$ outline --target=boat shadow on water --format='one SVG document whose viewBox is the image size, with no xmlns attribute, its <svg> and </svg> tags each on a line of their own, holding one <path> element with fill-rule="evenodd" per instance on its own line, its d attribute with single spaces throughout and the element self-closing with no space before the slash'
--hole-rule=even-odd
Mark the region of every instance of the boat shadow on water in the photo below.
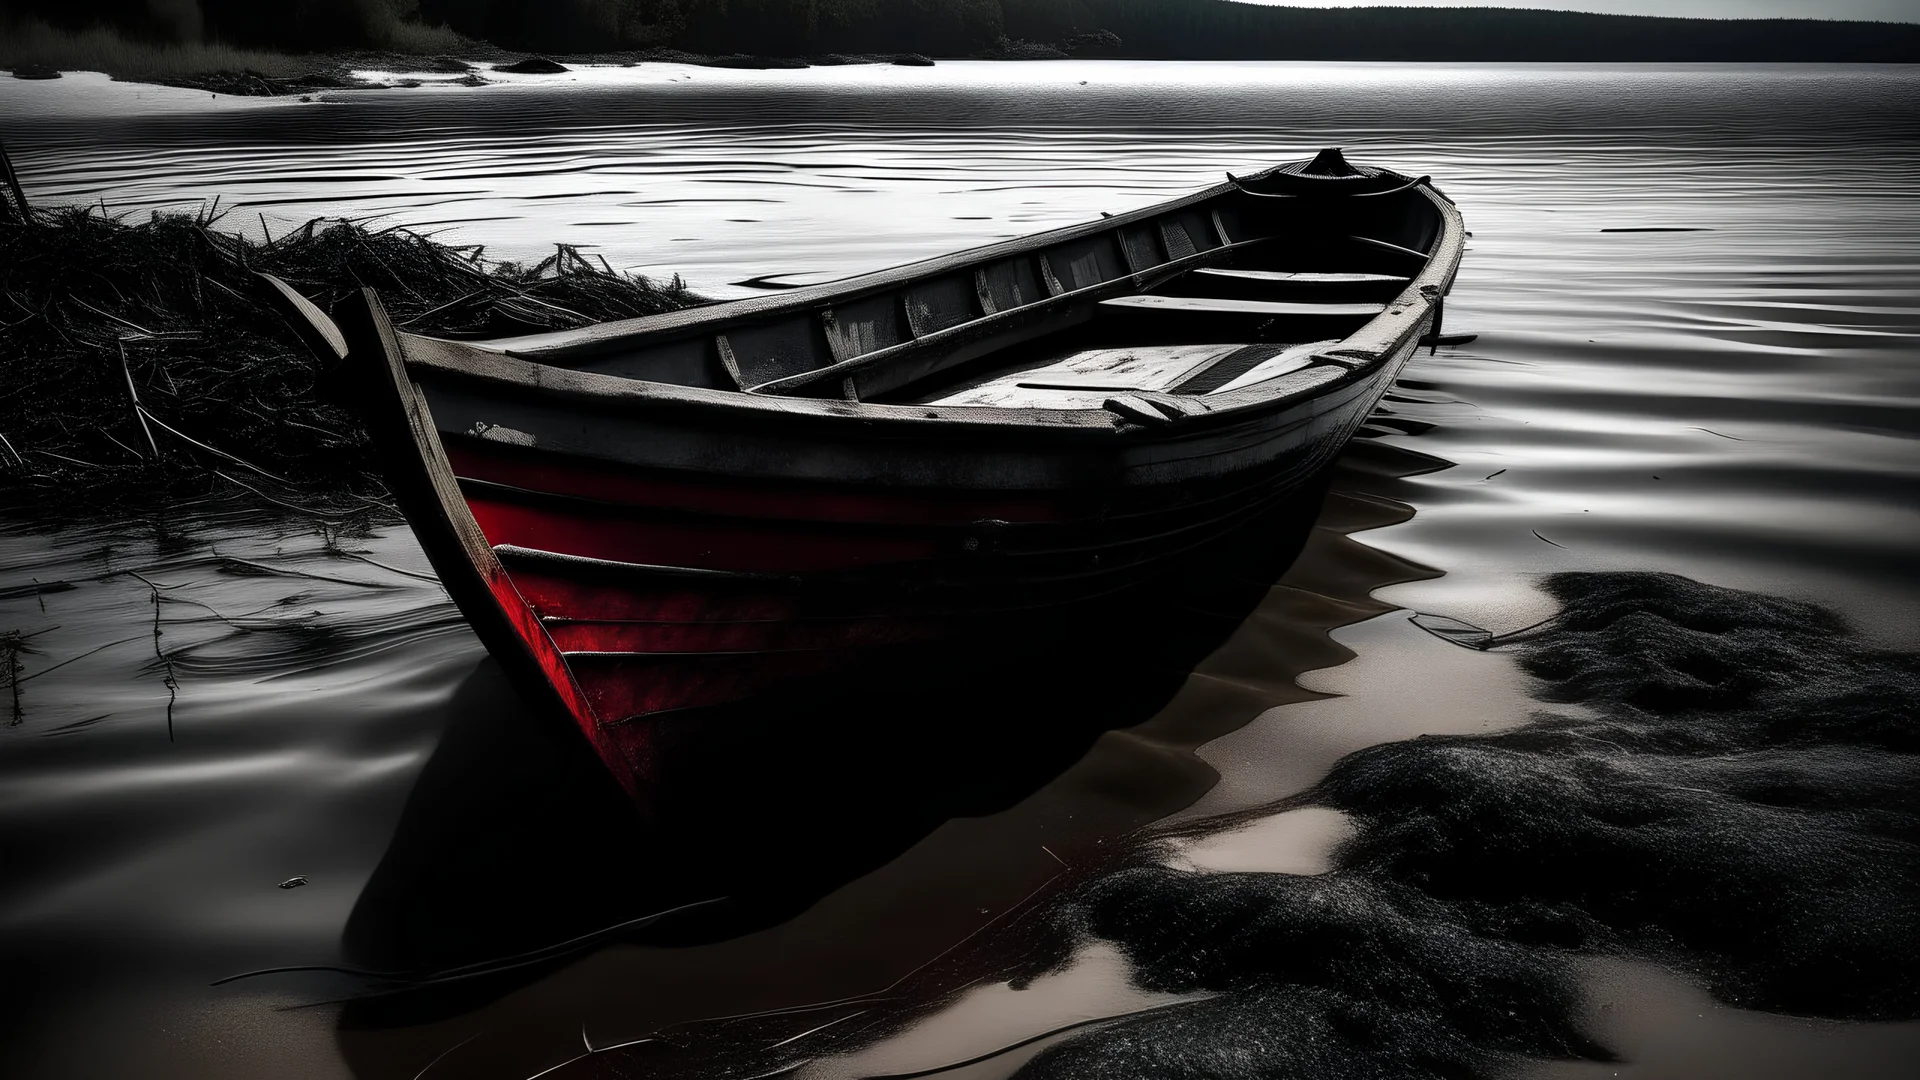
<svg viewBox="0 0 1920 1080">
<path fill-rule="evenodd" d="M 357 1077 L 406 1077 L 484 1027 L 483 1052 L 504 1075 L 530 1075 L 579 1050 L 587 1027 L 600 1048 L 633 1033 L 687 1030 L 689 1059 L 714 1064 L 706 1018 L 800 1007 L 892 987 L 909 1013 L 1002 958 L 933 960 L 984 929 L 1022 917 L 1068 862 L 1102 859 L 1108 843 L 1196 801 L 1218 777 L 1193 751 L 1279 704 L 1312 698 L 1294 676 L 1351 658 L 1328 631 L 1388 610 L 1372 590 L 1434 573 L 1362 544 L 1351 535 L 1406 520 L 1412 509 L 1392 500 L 1398 478 L 1445 467 L 1442 461 L 1360 438 L 1332 471 L 1333 495 L 1252 524 L 1188 561 L 1162 590 L 1085 610 L 1043 629 L 1019 626 L 1027 654 L 1007 664 L 906 670 L 858 695 L 801 697 L 664 719 L 656 815 L 644 823 L 590 752 L 533 726 L 491 660 L 473 671 L 450 702 L 447 731 L 411 793 L 388 850 L 349 918 L 344 945 L 353 964 L 408 976 L 371 983 L 341 1011 L 336 1039 Z M 805 1011 L 774 1021 L 776 1042 L 807 1026 Z M 754 1056 L 756 1039 L 735 1031 L 723 1056 Z M 997 954 L 1007 938 L 981 938 Z"/>
<path fill-rule="evenodd" d="M 716 1015 L 798 1005 L 881 988 L 1011 911 L 1060 873 L 1062 861 L 1098 856 L 1105 842 L 1190 805 L 1216 782 L 1214 770 L 1190 752 L 1278 704 L 1314 697 L 1293 681 L 1300 671 L 1342 662 L 1351 655 L 1327 631 L 1386 610 L 1369 592 L 1432 572 L 1362 546 L 1348 535 L 1404 520 L 1412 511 L 1389 500 L 1339 493 L 1253 523 L 1190 559 L 1160 588 L 1073 612 L 1043 625 L 1003 626 L 995 647 L 1019 640 L 1020 655 L 991 665 L 962 649 L 940 662 L 871 673 L 862 693 L 817 693 L 660 718 L 654 813 L 642 820 L 588 749 L 533 725 L 490 660 L 467 677 L 448 706 L 448 728 L 410 795 L 390 845 L 347 922 L 345 952 L 358 967 L 401 975 L 374 983 L 344 1006 L 340 1047 L 361 1077 L 408 1075 L 478 1022 L 496 1031 L 494 1052 L 552 1063 L 540 1001 L 583 1001 L 577 1020 L 600 1030 L 662 1030 Z M 1376 479 L 1430 470 L 1441 463 L 1363 439 L 1335 471 Z"/>
<path fill-rule="evenodd" d="M 1167 704 L 1199 661 L 1225 641 L 1307 544 L 1315 520 L 1296 509 L 1256 523 L 1191 559 L 1159 590 L 1002 626 L 980 627 L 941 657 L 861 673 L 859 693 L 816 688 L 773 700 L 656 716 L 650 815 L 638 815 L 582 742 L 533 723 L 496 665 L 483 662 L 464 680 L 447 707 L 447 729 L 411 793 L 389 848 L 353 911 L 344 936 L 351 960 L 372 970 L 413 973 L 347 1008 L 347 1026 L 415 1023 L 463 1011 L 613 940 L 680 946 L 739 936 L 792 917 L 835 889 L 893 859 L 950 819 L 995 816 L 1046 786 L 1086 754 L 1102 733 L 1144 722 Z M 1212 782 L 1196 762 L 1171 774 L 1142 809 L 1149 818 L 1190 803 Z M 1015 642 L 1015 656 L 990 662 L 979 644 L 1003 652 Z"/>
</svg>

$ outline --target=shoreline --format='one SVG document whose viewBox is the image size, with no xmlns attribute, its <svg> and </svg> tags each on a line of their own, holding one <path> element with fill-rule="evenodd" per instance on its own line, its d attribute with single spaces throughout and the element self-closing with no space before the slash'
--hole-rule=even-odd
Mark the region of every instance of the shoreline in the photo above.
<svg viewBox="0 0 1920 1080">
<path fill-rule="evenodd" d="M 863 4 L 785 20 L 788 0 L 769 0 L 769 11 L 656 12 L 658 19 L 611 0 L 582 0 L 609 19 L 592 25 L 520 0 L 487 9 L 449 8 L 428 21 L 409 3 L 363 25 L 306 25 L 295 11 L 263 14 L 251 21 L 221 13 L 165 25 L 131 16 L 88 23 L 76 17 L 0 16 L 0 67 L 19 77 L 56 77 L 64 70 L 98 70 L 120 78 L 251 95 L 274 95 L 361 85 L 353 66 L 484 77 L 477 65 L 532 61 L 531 74 L 561 65 L 672 62 L 699 66 L 774 69 L 878 62 L 922 66 L 944 60 L 1106 59 L 1426 63 L 1431 62 L 1920 62 L 1920 22 L 1803 18 L 1704 18 L 1468 7 L 1305 8 L 1214 0 L 1076 0 L 1074 5 L 1027 5 L 1004 0 L 931 0 L 895 10 Z"/>
<path fill-rule="evenodd" d="M 59 79 L 70 73 L 98 72 L 117 82 L 174 87 L 234 96 L 279 97 L 339 90 L 366 90 L 423 85 L 415 76 L 461 76 L 434 82 L 471 86 L 491 85 L 488 75 L 496 71 L 519 75 L 564 74 L 579 67 L 632 67 L 647 62 L 742 70 L 788 70 L 859 65 L 933 67 L 937 61 L 917 53 L 846 54 L 800 57 L 774 57 L 745 54 L 705 54 L 669 49 L 600 53 L 543 55 L 483 47 L 467 52 L 432 55 L 376 51 L 355 51 L 303 54 L 272 54 L 291 70 L 305 65 L 310 69 L 282 75 L 253 68 L 217 68 L 174 75 L 75 66 L 58 68 L 27 62 L 0 69 L 14 78 L 32 81 Z M 355 73 L 372 70 L 401 76 L 397 83 L 368 80 Z M 1040 59 L 966 57 L 970 59 Z"/>
<path fill-rule="evenodd" d="M 861 66 L 933 67 L 952 62 L 1027 63 L 1086 60 L 1181 64 L 1296 63 L 1411 65 L 1448 64 L 1489 65 L 1540 65 L 1643 64 L 1663 66 L 1824 65 L 1908 66 L 1920 60 L 1638 59 L 1602 60 L 1506 59 L 1462 58 L 1457 60 L 1335 57 L 1274 57 L 1264 61 L 1241 59 L 1071 55 L 1046 45 L 1015 41 L 1008 49 L 976 54 L 932 57 L 919 53 L 838 53 L 792 56 L 700 53 L 670 48 L 580 53 L 529 53 L 478 43 L 468 50 L 432 54 L 377 50 L 252 54 L 273 72 L 257 66 L 216 66 L 170 74 L 115 64 L 53 66 L 28 60 L 0 64 L 0 76 L 29 81 L 56 80 L 68 74 L 102 73 L 114 82 L 179 88 L 239 97 L 288 97 L 329 91 L 410 88 L 426 85 L 484 86 L 497 84 L 494 72 L 515 75 L 563 75 L 582 68 L 634 67 L 644 64 L 670 64 L 719 69 L 768 71 Z M 393 75 L 394 81 L 376 81 L 359 74 L 370 71 Z"/>
</svg>

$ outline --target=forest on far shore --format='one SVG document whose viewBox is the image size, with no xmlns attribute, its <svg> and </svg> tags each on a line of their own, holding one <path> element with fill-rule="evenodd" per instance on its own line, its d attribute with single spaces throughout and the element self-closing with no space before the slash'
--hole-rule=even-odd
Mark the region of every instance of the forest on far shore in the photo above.
<svg viewBox="0 0 1920 1080">
<path fill-rule="evenodd" d="M 553 53 L 587 53 L 668 48 L 700 53 L 778 56 L 912 52 L 934 57 L 1099 55 L 1159 59 L 1659 61 L 1920 61 L 1920 25 L 1837 21 L 1671 19 L 1506 9 L 1289 8 L 1214 0 L 277 0 L 0 0 L 0 27 L 32 21 L 65 33 L 107 28 L 129 40 L 159 44 L 208 42 L 288 52 L 364 49 L 439 51 L 462 42 Z"/>
</svg>

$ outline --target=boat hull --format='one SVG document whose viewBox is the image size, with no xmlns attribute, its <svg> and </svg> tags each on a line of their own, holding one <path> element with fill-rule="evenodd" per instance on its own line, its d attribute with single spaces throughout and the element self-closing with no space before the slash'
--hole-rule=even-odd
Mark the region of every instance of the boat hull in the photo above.
<svg viewBox="0 0 1920 1080">
<path fill-rule="evenodd" d="M 1329 347 L 1291 361 L 1269 346 L 1184 346 L 1191 354 L 1244 354 L 1277 372 L 1245 388 L 1224 374 L 1194 393 L 1118 393 L 1095 408 L 998 408 L 912 400 L 913 378 L 938 384 L 940 364 L 974 362 L 964 344 L 946 352 L 868 337 L 865 353 L 841 358 L 854 311 L 897 302 L 912 323 L 924 281 L 960 280 L 954 257 L 856 280 L 819 311 L 831 349 L 812 369 L 777 376 L 816 389 L 841 372 L 844 398 L 660 383 L 596 368 L 600 359 L 673 354 L 684 337 L 739 370 L 760 326 L 786 327 L 797 316 L 744 304 L 649 319 L 618 335 L 596 327 L 535 350 L 438 341 L 397 333 L 370 289 L 337 310 L 338 333 L 314 333 L 315 348 L 341 349 L 371 393 L 366 415 L 397 499 L 450 593 L 528 699 L 586 739 L 642 808 L 654 762 L 651 728 L 658 717 L 775 696 L 849 693 L 935 665 L 984 665 L 994 656 L 1044 649 L 1058 615 L 1124 603 L 1254 519 L 1313 509 L 1326 467 L 1361 426 L 1438 317 L 1460 253 L 1458 218 L 1436 193 L 1393 188 L 1399 211 L 1369 211 L 1366 221 L 1406 221 L 1393 236 L 1430 245 L 1426 254 L 1365 240 L 1424 266 L 1390 302 L 1340 302 L 1325 318 L 1365 322 Z M 1127 280 L 1093 277 L 1071 289 L 1054 278 L 1057 251 L 1099 253 L 1100 235 L 1073 228 L 1035 238 L 1035 264 L 1054 294 L 1012 322 L 995 313 L 994 281 L 982 270 L 971 326 L 934 327 L 922 340 L 1014 332 L 1157 334 L 1137 303 L 1099 310 Z M 1167 265 L 1231 267 L 1243 220 L 1208 206 L 1238 204 L 1235 187 L 1140 212 L 1217 225 L 1218 243 L 1198 251 L 1155 248 Z M 1191 299 L 1176 292 L 1162 305 L 1184 320 L 1195 309 L 1289 315 L 1304 304 Z M 1353 244 L 1323 245 L 1342 290 L 1375 288 Z M 1292 273 L 1235 269 L 1215 275 L 1248 290 Z M 1020 258 L 1001 245 L 977 254 L 991 268 Z M 1183 278 L 1158 271 L 1133 276 L 1140 289 Z M 1124 215 L 1109 227 L 1117 238 L 1140 226 Z M 1271 321 L 1235 329 L 1255 342 Z M 1433 225 L 1410 211 L 1431 204 Z M 1063 396 L 1042 382 L 1032 397 Z"/>
</svg>

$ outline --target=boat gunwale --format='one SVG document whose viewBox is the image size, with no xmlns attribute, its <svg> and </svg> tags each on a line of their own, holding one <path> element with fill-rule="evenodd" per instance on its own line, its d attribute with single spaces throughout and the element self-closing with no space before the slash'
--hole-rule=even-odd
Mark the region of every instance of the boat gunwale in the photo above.
<svg viewBox="0 0 1920 1080">
<path fill-rule="evenodd" d="M 526 359 L 542 358 L 550 362 L 586 359 L 635 344 L 637 339 L 674 336 L 698 330 L 708 322 L 733 323 L 792 314 L 833 302 L 855 301 L 913 282 L 1011 256 L 1033 253 L 1041 248 L 1137 223 L 1239 191 L 1237 184 L 1228 180 L 1185 195 L 1137 209 L 790 290 L 767 296 L 746 297 L 560 331 L 513 337 L 465 341 L 461 343 Z M 1242 179 L 1261 179 L 1281 165 Z M 1139 277 L 1157 267 L 1127 276 Z"/>
<path fill-rule="evenodd" d="M 1440 228 L 1421 269 L 1381 313 L 1318 355 L 1346 369 L 1339 377 L 1285 393 L 1288 380 L 1332 365 L 1320 364 L 1235 390 L 1204 396 L 1166 395 L 1198 409 L 1146 426 L 1102 408 L 1056 409 L 880 403 L 788 396 L 658 382 L 558 366 L 469 342 L 399 333 L 408 368 L 422 374 L 621 411 L 658 408 L 721 412 L 803 422 L 883 423 L 908 429 L 943 429 L 969 432 L 1050 430 L 1065 438 L 1154 437 L 1248 419 L 1249 414 L 1310 402 L 1361 379 L 1436 322 L 1439 302 L 1453 283 L 1465 246 L 1464 221 L 1454 205 L 1427 185 L 1417 188 L 1440 216 Z M 1150 218 L 1177 204 L 1164 202 L 1136 213 Z M 1116 219 L 1102 219 L 1083 226 L 1091 231 L 1110 227 Z M 920 263 L 881 273 L 889 275 L 930 266 Z M 900 283 L 900 278 L 889 277 L 887 288 Z M 796 306 L 812 307 L 818 298 Z"/>
</svg>

